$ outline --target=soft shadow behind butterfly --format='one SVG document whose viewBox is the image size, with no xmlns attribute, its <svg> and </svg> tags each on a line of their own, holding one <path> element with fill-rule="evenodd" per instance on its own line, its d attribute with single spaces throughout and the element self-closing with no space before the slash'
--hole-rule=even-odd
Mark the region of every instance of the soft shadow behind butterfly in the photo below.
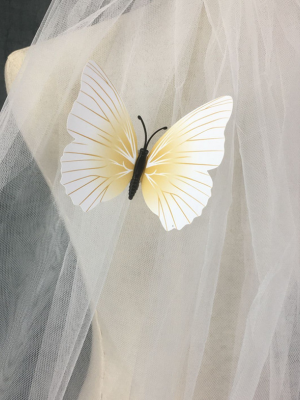
<svg viewBox="0 0 300 400">
<path fill-rule="evenodd" d="M 67 130 L 75 140 L 65 147 L 61 162 L 62 183 L 75 205 L 79 205 L 85 213 L 95 207 L 98 203 L 112 199 L 123 191 L 130 182 L 128 199 L 132 199 L 141 181 L 143 196 L 150 210 L 157 215 L 166 230 L 179 229 L 192 222 L 195 217 L 200 216 L 211 195 L 212 180 L 207 171 L 220 165 L 224 154 L 224 131 L 232 111 L 232 98 L 228 96 L 218 98 L 194 110 L 182 118 L 163 134 L 149 153 L 147 149 L 150 140 L 161 128 L 148 139 L 144 121 L 139 117 L 143 125 L 145 136 L 144 147 L 137 152 L 137 140 L 131 120 L 122 100 L 109 79 L 95 62 L 89 61 L 82 72 L 80 92 L 67 119 Z"/>
</svg>

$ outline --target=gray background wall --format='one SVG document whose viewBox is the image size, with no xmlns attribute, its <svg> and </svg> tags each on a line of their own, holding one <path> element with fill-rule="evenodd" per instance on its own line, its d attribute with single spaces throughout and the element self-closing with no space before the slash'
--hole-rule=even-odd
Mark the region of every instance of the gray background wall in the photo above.
<svg viewBox="0 0 300 400">
<path fill-rule="evenodd" d="M 7 56 L 12 52 L 16 50 L 30 45 L 39 26 L 52 0 L 0 0 L 0 83 L 0 109 L 2 106 L 6 97 L 6 93 L 4 79 L 4 67 Z"/>
</svg>

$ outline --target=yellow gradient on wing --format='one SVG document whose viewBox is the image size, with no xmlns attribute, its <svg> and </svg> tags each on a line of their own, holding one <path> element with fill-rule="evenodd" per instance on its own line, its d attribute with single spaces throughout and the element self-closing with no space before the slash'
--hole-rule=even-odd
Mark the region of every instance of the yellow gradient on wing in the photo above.
<svg viewBox="0 0 300 400">
<path fill-rule="evenodd" d="M 95 207 L 99 202 L 110 200 L 122 192 L 131 180 L 133 169 L 137 156 L 137 139 L 130 118 L 123 102 L 115 89 L 105 74 L 95 62 L 89 61 L 82 72 L 80 91 L 69 115 L 67 123 L 67 130 L 74 139 L 65 149 L 61 160 L 61 171 L 62 175 L 61 182 L 75 205 L 79 205 L 84 211 L 88 211 Z"/>
<path fill-rule="evenodd" d="M 168 231 L 174 229 L 180 229 L 186 225 L 191 223 L 195 217 L 200 216 L 211 195 L 212 181 L 208 171 L 220 165 L 224 154 L 224 131 L 231 114 L 233 102 L 231 96 L 225 96 L 214 100 L 196 109 L 178 121 L 166 132 L 154 146 L 148 157 L 145 171 L 142 177 L 142 189 L 145 200 L 149 208 L 158 216 L 164 228 Z"/>
</svg>

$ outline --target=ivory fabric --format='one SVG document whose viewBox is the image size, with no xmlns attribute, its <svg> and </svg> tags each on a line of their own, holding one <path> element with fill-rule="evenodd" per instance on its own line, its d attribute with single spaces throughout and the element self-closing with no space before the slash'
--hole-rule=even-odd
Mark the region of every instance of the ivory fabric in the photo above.
<svg viewBox="0 0 300 400">
<path fill-rule="evenodd" d="M 299 7 L 294 1 L 263 2 L 255 1 L 119 1 L 65 1 L 53 2 L 32 46 L 26 51 L 14 53 L 7 61 L 6 78 L 10 93 L 1 114 L 1 194 L 3 270 L 3 285 L 1 313 L 1 399 L 163 399 L 287 400 L 299 398 L 299 329 L 298 324 L 299 238 L 299 90 Z M 66 118 L 78 93 L 82 68 L 92 58 L 103 68 L 122 96 L 134 124 L 140 145 L 144 136 L 136 116 L 142 115 L 150 131 L 171 124 L 196 107 L 218 96 L 232 95 L 234 111 L 225 133 L 225 156 L 220 167 L 211 173 L 214 181 L 212 196 L 201 217 L 180 231 L 164 232 L 157 218 L 146 207 L 140 191 L 130 203 L 125 193 L 85 214 L 71 202 L 60 183 L 60 159 L 63 149 L 72 139 L 66 131 Z"/>
</svg>

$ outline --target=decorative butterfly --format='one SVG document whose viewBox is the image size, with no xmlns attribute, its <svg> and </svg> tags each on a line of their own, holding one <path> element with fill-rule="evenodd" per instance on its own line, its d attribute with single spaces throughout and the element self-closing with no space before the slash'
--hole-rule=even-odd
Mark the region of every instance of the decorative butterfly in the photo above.
<svg viewBox="0 0 300 400">
<path fill-rule="evenodd" d="M 220 165 L 224 154 L 224 131 L 231 114 L 233 102 L 230 96 L 221 97 L 209 102 L 186 115 L 165 132 L 149 153 L 148 144 L 155 134 L 166 127 L 159 129 L 148 138 L 144 121 L 138 116 L 143 125 L 145 137 L 144 146 L 137 153 L 137 138 L 129 115 L 121 98 L 108 78 L 95 62 L 89 61 L 83 70 L 80 91 L 67 120 L 67 130 L 75 140 L 66 146 L 61 161 L 62 184 L 75 205 L 79 205 L 86 212 L 94 208 L 98 203 L 112 199 L 119 194 L 129 185 L 129 200 L 133 198 L 141 181 L 143 196 L 150 210 L 158 216 L 165 230 L 180 229 L 193 221 L 195 217 L 200 216 L 211 195 L 212 180 L 207 171 Z"/>
</svg>

